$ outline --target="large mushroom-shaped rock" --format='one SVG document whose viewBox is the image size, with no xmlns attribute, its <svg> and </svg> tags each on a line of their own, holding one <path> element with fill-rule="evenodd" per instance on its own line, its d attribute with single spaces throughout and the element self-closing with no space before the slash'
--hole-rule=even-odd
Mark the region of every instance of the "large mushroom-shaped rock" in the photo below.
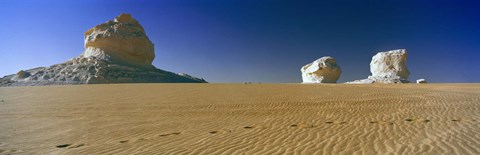
<svg viewBox="0 0 480 155">
<path fill-rule="evenodd" d="M 405 49 L 396 49 L 398 50 L 394 50 L 385 52 L 380 52 L 373 56 L 370 65 L 370 70 L 372 74 L 372 76 L 376 77 L 387 78 L 391 78 L 408 79 L 409 74 L 410 74 L 407 68 L 406 63 L 407 54 Z"/>
<path fill-rule="evenodd" d="M 336 82 L 339 78 L 341 74 L 341 70 L 339 66 L 337 64 L 335 58 L 327 56 L 321 58 L 316 60 L 313 62 L 302 67 L 301 70 L 303 83 L 336 83 Z"/>
<path fill-rule="evenodd" d="M 154 46 L 147 36 L 142 26 L 129 14 L 121 14 L 113 20 L 110 20 L 105 23 L 98 25 L 88 30 L 84 34 L 84 42 L 85 50 L 81 56 L 87 58 L 92 56 L 101 59 L 125 65 L 140 67 L 151 67 L 153 59 L 155 58 L 154 50 Z"/>
<path fill-rule="evenodd" d="M 204 79 L 191 76 L 187 74 L 179 74 L 159 69 L 152 65 L 152 62 L 155 57 L 153 44 L 147 37 L 143 28 L 130 14 L 121 14 L 114 19 L 94 27 L 85 32 L 84 52 L 77 57 L 70 59 L 65 62 L 53 65 L 49 67 L 39 67 L 23 71 L 0 78 L 0 87 L 5 86 L 22 86 L 45 85 L 95 84 L 120 83 L 207 83 Z"/>
</svg>

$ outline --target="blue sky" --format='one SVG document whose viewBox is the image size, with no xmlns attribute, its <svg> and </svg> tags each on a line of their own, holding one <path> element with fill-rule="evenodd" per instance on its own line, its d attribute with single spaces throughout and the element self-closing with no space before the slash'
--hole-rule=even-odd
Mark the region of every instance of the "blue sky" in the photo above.
<svg viewBox="0 0 480 155">
<path fill-rule="evenodd" d="M 153 63 L 157 68 L 175 72 L 181 72 L 204 78 L 210 82 L 301 82 L 300 67 L 324 56 L 334 56 L 343 71 L 338 82 L 342 82 L 365 78 L 370 75 L 369 64 L 372 56 L 377 52 L 402 48 L 406 48 L 409 54 L 407 65 L 411 73 L 410 80 L 425 78 L 432 82 L 480 82 L 480 8 L 480 1 L 437 1 L 411 0 L 399 1 L 395 0 L 339 1 L 257 1 L 251 0 L 214 1 L 204 0 L 186 1 L 104 0 L 52 1 L 1 0 L 0 5 L 0 76 L 12 74 L 22 69 L 28 69 L 41 66 L 48 66 L 65 61 L 80 54 L 83 50 L 83 33 L 90 28 L 113 18 L 121 13 L 130 13 L 142 24 L 155 47 L 156 57 Z"/>
</svg>

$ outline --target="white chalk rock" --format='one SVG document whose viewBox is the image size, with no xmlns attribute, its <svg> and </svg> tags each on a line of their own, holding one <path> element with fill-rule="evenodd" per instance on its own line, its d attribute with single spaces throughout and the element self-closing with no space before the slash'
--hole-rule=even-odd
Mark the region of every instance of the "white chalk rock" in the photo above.
<svg viewBox="0 0 480 155">
<path fill-rule="evenodd" d="M 408 79 L 409 75 L 409 72 L 406 65 L 407 53 L 405 49 L 398 49 L 384 52 L 380 52 L 373 56 L 370 65 L 370 70 L 372 74 L 367 79 L 357 80 L 350 82 L 345 83 L 352 84 L 360 84 L 383 83 L 388 83 L 386 84 L 395 83 L 409 83 Z"/>
<path fill-rule="evenodd" d="M 354 81 L 346 82 L 346 84 L 371 84 L 376 82 L 372 79 L 367 78 L 367 79 L 356 80 Z"/>
<path fill-rule="evenodd" d="M 417 84 L 421 84 L 428 83 L 425 79 L 417 79 L 416 82 Z"/>
<path fill-rule="evenodd" d="M 87 58 L 92 56 L 101 59 L 121 64 L 139 67 L 151 67 L 153 59 L 155 58 L 154 50 L 154 46 L 147 36 L 142 26 L 129 14 L 121 14 L 114 19 L 90 29 L 85 32 L 84 42 L 85 50 L 81 56 Z"/>
<path fill-rule="evenodd" d="M 339 78 L 341 74 L 341 70 L 339 66 L 337 64 L 335 58 L 327 56 L 321 58 L 316 60 L 313 62 L 302 67 L 301 70 L 303 83 L 336 83 L 336 82 Z"/>
<path fill-rule="evenodd" d="M 409 72 L 407 68 L 406 63 L 407 54 L 405 49 L 396 49 L 398 50 L 394 50 L 385 52 L 380 52 L 373 56 L 370 65 L 370 70 L 372 74 L 373 77 L 384 78 L 391 78 L 408 79 L 410 73 Z"/>
</svg>

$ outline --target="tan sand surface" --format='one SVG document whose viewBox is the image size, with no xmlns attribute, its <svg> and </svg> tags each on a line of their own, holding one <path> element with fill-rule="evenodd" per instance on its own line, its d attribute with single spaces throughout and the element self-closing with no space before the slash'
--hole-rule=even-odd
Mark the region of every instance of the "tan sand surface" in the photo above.
<svg viewBox="0 0 480 155">
<path fill-rule="evenodd" d="M 109 85 L 91 85 L 0 88 L 0 154 L 181 154 L 360 154 L 480 154 L 480 84 L 451 84 L 355 85 L 335 84 L 313 85 L 290 84 L 117 84 Z"/>
</svg>

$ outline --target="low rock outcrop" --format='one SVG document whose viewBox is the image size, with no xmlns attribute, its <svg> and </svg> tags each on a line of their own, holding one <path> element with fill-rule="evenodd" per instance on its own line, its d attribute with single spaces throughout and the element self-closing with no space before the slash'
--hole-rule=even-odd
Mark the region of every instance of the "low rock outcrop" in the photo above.
<svg viewBox="0 0 480 155">
<path fill-rule="evenodd" d="M 316 60 L 313 62 L 302 67 L 301 70 L 303 83 L 336 83 L 336 82 L 339 78 L 341 74 L 341 70 L 339 66 L 337 64 L 335 58 L 327 56 L 321 58 Z"/>
<path fill-rule="evenodd" d="M 202 83 L 207 83 L 204 79 L 198 78 L 185 74 L 178 74 L 158 69 L 151 64 L 155 57 L 153 45 L 146 35 L 142 26 L 128 14 L 122 14 L 112 20 L 94 27 L 85 32 L 85 51 L 79 56 L 71 59 L 65 62 L 48 67 L 41 67 L 18 72 L 17 74 L 8 75 L 0 79 L 0 86 L 19 86 L 65 84 L 87 84 L 110 83 L 152 83 L 175 82 Z"/>
<path fill-rule="evenodd" d="M 424 84 L 428 83 L 427 80 L 423 79 L 417 79 L 416 82 L 418 84 Z"/>
</svg>

